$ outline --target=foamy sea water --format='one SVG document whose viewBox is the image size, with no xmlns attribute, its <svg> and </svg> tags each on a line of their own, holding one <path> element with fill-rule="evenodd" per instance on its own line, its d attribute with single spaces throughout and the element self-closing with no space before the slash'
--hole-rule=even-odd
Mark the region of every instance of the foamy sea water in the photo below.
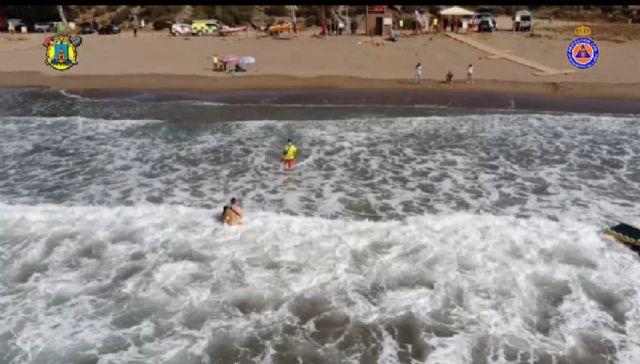
<svg viewBox="0 0 640 364">
<path fill-rule="evenodd" d="M 39 90 L 18 90 L 0 94 L 0 327 L 0 363 L 542 363 L 640 363 L 640 259 L 636 254 L 600 232 L 603 228 L 623 221 L 640 226 L 640 130 L 637 116 L 464 111 L 443 109 L 228 106 L 197 101 L 97 100 Z M 223 227 L 214 219 L 231 196 L 239 197 L 248 217 L 243 227 Z M 294 172 L 282 171 L 278 162 L 283 144 L 291 136 L 300 150 L 300 161 Z"/>
</svg>

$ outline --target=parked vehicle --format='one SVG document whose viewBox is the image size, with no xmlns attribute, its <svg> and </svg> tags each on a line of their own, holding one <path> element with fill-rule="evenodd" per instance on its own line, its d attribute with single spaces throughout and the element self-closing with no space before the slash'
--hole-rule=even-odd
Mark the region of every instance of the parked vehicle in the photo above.
<svg viewBox="0 0 640 364">
<path fill-rule="evenodd" d="M 514 15 L 513 20 L 513 26 L 515 31 L 533 31 L 533 17 L 531 12 L 523 10 L 524 11 L 519 11 Z"/>
<path fill-rule="evenodd" d="M 38 32 L 42 33 L 53 32 L 55 31 L 55 23 L 53 22 L 36 22 L 33 28 L 34 32 Z"/>
<path fill-rule="evenodd" d="M 476 25 L 479 24 L 480 21 L 482 17 L 486 15 L 486 13 L 475 13 L 472 18 L 472 24 Z"/>
<path fill-rule="evenodd" d="M 192 34 L 197 36 L 208 35 L 218 35 L 219 29 L 220 31 L 221 26 L 218 21 L 214 20 L 199 20 L 193 22 L 191 27 L 192 29 Z"/>
<path fill-rule="evenodd" d="M 166 29 L 171 29 L 172 25 L 172 23 L 168 21 L 160 20 L 153 22 L 152 26 L 154 30 L 159 31 Z"/>
<path fill-rule="evenodd" d="M 99 34 L 119 34 L 120 32 L 121 31 L 119 26 L 115 24 L 109 24 L 105 26 L 100 28 L 98 31 Z"/>
<path fill-rule="evenodd" d="M 492 32 L 495 30 L 494 25 L 491 19 L 484 17 L 486 18 L 481 18 L 481 19 L 478 24 L 478 28 L 477 31 L 480 32 Z"/>
<path fill-rule="evenodd" d="M 80 24 L 79 29 L 81 34 L 93 34 L 97 32 L 98 31 L 94 25 L 94 24 L 87 22 Z"/>
<path fill-rule="evenodd" d="M 173 24 L 170 29 L 170 33 L 175 36 L 182 35 L 191 35 L 192 33 L 192 26 L 188 24 L 178 23 L 177 24 Z"/>
<path fill-rule="evenodd" d="M 486 19 L 490 21 L 494 31 L 498 30 L 498 27 L 497 22 L 493 16 L 492 15 L 488 15 L 483 17 L 482 16 L 481 20 Z"/>
<path fill-rule="evenodd" d="M 13 26 L 16 33 L 21 32 L 21 27 L 23 26 L 27 26 L 27 24 L 22 20 L 24 19 L 14 18 L 8 18 L 10 19 L 6 19 L 6 23 L 4 29 L 2 29 L 8 31 L 10 22 Z"/>
<path fill-rule="evenodd" d="M 483 12 L 483 13 L 475 13 L 472 19 L 472 23 L 480 32 L 479 28 L 479 24 L 484 20 L 489 22 L 491 26 L 492 30 L 491 31 L 497 30 L 497 23 L 493 17 L 490 13 Z"/>
</svg>

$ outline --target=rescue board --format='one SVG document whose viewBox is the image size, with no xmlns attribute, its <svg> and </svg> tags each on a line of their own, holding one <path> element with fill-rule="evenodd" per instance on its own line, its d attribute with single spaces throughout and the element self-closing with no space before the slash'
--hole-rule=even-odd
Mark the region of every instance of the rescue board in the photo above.
<svg viewBox="0 0 640 364">
<path fill-rule="evenodd" d="M 617 225 L 609 228 L 604 229 L 604 233 L 611 236 L 620 242 L 626 245 L 636 252 L 640 253 L 640 229 L 624 223 L 621 223 Z"/>
</svg>

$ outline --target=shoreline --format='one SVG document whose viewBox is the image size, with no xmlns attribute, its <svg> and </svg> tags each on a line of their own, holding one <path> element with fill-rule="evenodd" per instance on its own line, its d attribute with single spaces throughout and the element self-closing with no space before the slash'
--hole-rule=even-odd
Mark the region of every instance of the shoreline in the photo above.
<svg viewBox="0 0 640 364">
<path fill-rule="evenodd" d="M 425 80 L 418 87 L 411 80 L 373 79 L 343 76 L 321 76 L 305 78 L 290 76 L 266 75 L 241 75 L 236 77 L 154 74 L 114 75 L 61 75 L 50 76 L 37 72 L 0 72 L 0 88 L 17 88 L 42 87 L 68 91 L 86 97 L 131 97 L 141 93 L 153 93 L 157 98 L 166 100 L 180 98 L 232 104 L 316 105 L 355 106 L 369 105 L 392 106 L 413 106 L 544 111 L 640 114 L 640 84 L 614 84 L 531 82 L 476 80 L 472 86 L 462 81 L 449 85 L 439 81 Z"/>
</svg>

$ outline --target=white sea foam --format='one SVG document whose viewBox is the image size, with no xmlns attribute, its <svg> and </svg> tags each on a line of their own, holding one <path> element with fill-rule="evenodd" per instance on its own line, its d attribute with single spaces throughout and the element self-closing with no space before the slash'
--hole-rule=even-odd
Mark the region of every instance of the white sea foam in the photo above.
<svg viewBox="0 0 640 364">
<path fill-rule="evenodd" d="M 117 101 L 122 102 L 135 103 L 139 102 L 137 99 L 133 98 L 117 97 L 119 98 L 99 97 L 94 97 L 96 96 L 89 97 L 76 94 L 71 91 L 66 90 L 62 89 L 53 89 L 52 91 L 56 92 L 65 97 L 74 100 L 82 102 L 95 103 L 100 103 Z"/>
<path fill-rule="evenodd" d="M 75 99 L 79 100 L 88 101 L 92 101 L 92 99 L 91 98 L 87 98 L 69 91 L 62 89 L 56 89 L 57 92 L 66 97 Z"/>
<path fill-rule="evenodd" d="M 385 118 L 369 116 L 344 120 L 277 121 L 263 120 L 205 125 L 184 125 L 135 120 L 99 120 L 76 117 L 65 118 L 0 117 L 0 129 L 4 135 L 2 157 L 7 163 L 0 167 L 0 196 L 4 202 L 19 203 L 47 202 L 76 204 L 127 205 L 150 202 L 214 207 L 236 194 L 252 210 L 277 210 L 285 213 L 330 217 L 345 216 L 381 219 L 428 213 L 469 212 L 557 218 L 566 215 L 600 224 L 608 224 L 635 218 L 640 197 L 640 149 L 636 141 L 640 135 L 634 118 L 536 114 L 508 115 L 480 115 Z M 300 150 L 299 167 L 293 172 L 282 171 L 279 163 L 280 149 L 288 137 L 293 137 Z"/>
<path fill-rule="evenodd" d="M 30 116 L 2 116 L 0 119 L 0 123 L 12 124 L 13 125 L 21 123 L 29 125 L 33 127 L 34 124 L 40 127 L 46 126 L 55 123 L 63 123 L 80 126 L 89 126 L 98 128 L 103 124 L 107 124 L 116 128 L 125 128 L 132 125 L 140 125 L 152 123 L 163 123 L 163 121 L 154 119 L 115 119 L 93 118 L 78 116 L 58 116 L 52 117 Z M 98 133 L 101 131 L 99 128 Z"/>
<path fill-rule="evenodd" d="M 2 270 L 0 293 L 0 345 L 6 363 L 154 362 L 183 363 L 284 362 L 284 356 L 335 363 L 365 362 L 400 363 L 410 357 L 425 363 L 504 363 L 508 362 L 571 363 L 636 363 L 640 356 L 640 262 L 637 256 L 590 225 L 568 219 L 559 221 L 467 214 L 417 216 L 398 221 L 374 222 L 336 221 L 252 211 L 245 226 L 233 228 L 216 224 L 210 211 L 177 206 L 95 207 L 26 206 L 1 204 L 0 209 L 0 266 Z"/>
<path fill-rule="evenodd" d="M 115 120 L 79 117 L 0 117 L 0 363 L 245 363 L 325 362 L 332 363 L 439 363 L 635 363 L 640 361 L 639 259 L 632 252 L 599 232 L 604 227 L 621 220 L 638 226 L 640 194 L 640 133 L 636 118 L 580 115 L 523 114 L 386 117 L 364 112 L 359 117 L 334 120 L 263 120 L 191 125 L 144 120 Z M 239 196 L 248 215 L 246 227 L 225 228 L 212 220 L 232 195 Z M 300 159 L 294 172 L 280 170 L 281 147 L 289 136 L 299 145 Z"/>
</svg>

